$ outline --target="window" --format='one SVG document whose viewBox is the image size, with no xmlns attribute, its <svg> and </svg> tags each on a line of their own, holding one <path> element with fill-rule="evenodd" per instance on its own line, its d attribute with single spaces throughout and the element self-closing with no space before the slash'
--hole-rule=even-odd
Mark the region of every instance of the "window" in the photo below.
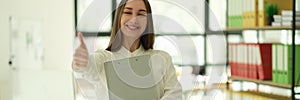
<svg viewBox="0 0 300 100">
<path fill-rule="evenodd" d="M 158 50 L 162 50 L 168 52 L 171 56 L 174 63 L 174 64 L 181 65 L 195 65 L 199 66 L 204 65 L 204 40 L 203 36 L 158 36 L 155 43 L 154 48 Z"/>
<path fill-rule="evenodd" d="M 209 29 L 216 31 L 218 30 L 222 30 L 226 29 L 226 0 L 210 0 L 209 5 L 209 9 L 208 7 L 209 13 Z"/>
<path fill-rule="evenodd" d="M 152 7 L 153 17 L 155 28 L 156 33 L 159 34 L 170 34 L 168 33 L 177 34 L 203 34 L 204 32 L 204 0 L 191 0 L 187 1 L 181 0 L 149 0 L 150 3 Z"/>
<path fill-rule="evenodd" d="M 77 24 L 76 22 L 77 31 L 86 32 L 106 32 L 110 32 L 112 23 L 112 0 L 77 0 L 77 6 L 76 4 L 77 10 Z"/>
<path fill-rule="evenodd" d="M 189 1 L 181 0 L 149 0 L 152 7 L 153 16 L 155 31 L 156 34 L 158 34 L 155 41 L 155 49 L 163 50 L 169 53 L 172 57 L 174 64 L 181 65 L 194 65 L 201 66 L 205 64 L 204 53 L 204 35 L 205 31 L 204 22 L 204 8 L 205 0 L 187 0 Z"/>
</svg>

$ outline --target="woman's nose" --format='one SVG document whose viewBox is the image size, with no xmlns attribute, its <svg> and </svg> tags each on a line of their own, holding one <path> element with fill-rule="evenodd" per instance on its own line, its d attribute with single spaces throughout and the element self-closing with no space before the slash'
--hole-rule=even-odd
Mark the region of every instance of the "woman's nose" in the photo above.
<svg viewBox="0 0 300 100">
<path fill-rule="evenodd" d="M 137 16 L 135 16 L 133 15 L 129 21 L 131 22 L 129 23 L 137 24 L 138 22 Z"/>
</svg>

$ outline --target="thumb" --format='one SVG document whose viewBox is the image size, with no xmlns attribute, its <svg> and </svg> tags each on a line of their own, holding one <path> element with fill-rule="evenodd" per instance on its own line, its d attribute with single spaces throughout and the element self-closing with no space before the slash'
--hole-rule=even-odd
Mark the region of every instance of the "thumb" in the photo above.
<svg viewBox="0 0 300 100">
<path fill-rule="evenodd" d="M 78 38 L 80 42 L 80 46 L 86 48 L 84 41 L 84 38 L 82 33 L 80 32 L 78 32 Z"/>
</svg>

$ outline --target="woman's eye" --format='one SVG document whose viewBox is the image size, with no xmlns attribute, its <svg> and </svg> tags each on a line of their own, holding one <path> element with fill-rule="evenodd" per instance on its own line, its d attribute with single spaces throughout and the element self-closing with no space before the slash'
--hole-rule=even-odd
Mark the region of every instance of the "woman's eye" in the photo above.
<svg viewBox="0 0 300 100">
<path fill-rule="evenodd" d="M 133 14 L 130 12 L 123 12 L 126 14 Z"/>
<path fill-rule="evenodd" d="M 146 14 L 138 14 L 138 16 L 146 16 Z"/>
</svg>

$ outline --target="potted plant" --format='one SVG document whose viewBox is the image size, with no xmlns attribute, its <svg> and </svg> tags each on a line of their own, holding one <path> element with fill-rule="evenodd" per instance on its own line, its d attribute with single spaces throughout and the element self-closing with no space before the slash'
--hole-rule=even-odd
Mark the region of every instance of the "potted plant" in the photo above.
<svg viewBox="0 0 300 100">
<path fill-rule="evenodd" d="M 274 20 L 273 15 L 279 14 L 278 13 L 279 7 L 278 9 L 278 4 L 274 3 L 267 3 L 266 6 L 266 14 L 268 22 L 268 25 L 271 25 Z"/>
</svg>

